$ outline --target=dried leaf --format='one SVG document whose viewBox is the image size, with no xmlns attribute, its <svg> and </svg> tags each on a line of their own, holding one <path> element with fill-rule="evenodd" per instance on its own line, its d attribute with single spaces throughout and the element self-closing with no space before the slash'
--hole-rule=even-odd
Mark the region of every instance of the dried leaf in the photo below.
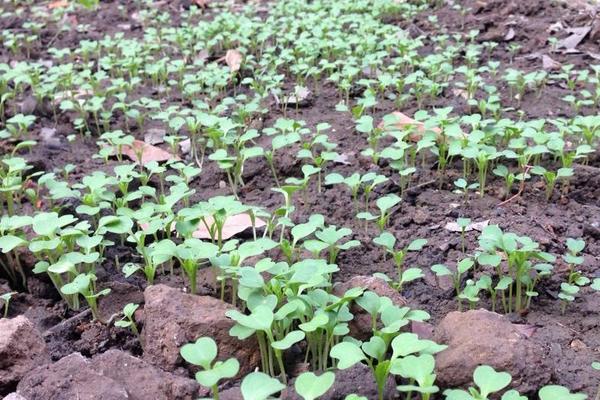
<svg viewBox="0 0 600 400">
<path fill-rule="evenodd" d="M 557 47 L 559 49 L 565 49 L 566 51 L 575 50 L 576 48 L 583 40 L 588 34 L 592 27 L 587 25 L 586 27 L 582 27 L 572 28 L 566 29 L 566 33 L 567 31 L 571 35 L 563 39 L 558 42 Z"/>
<path fill-rule="evenodd" d="M 478 231 L 482 231 L 484 227 L 485 227 L 489 224 L 489 220 L 485 220 L 483 221 L 477 222 L 473 222 L 467 225 L 465 229 L 466 232 L 474 230 Z M 449 231 L 454 232 L 462 232 L 461 228 L 456 222 L 452 221 L 447 223 L 444 228 Z"/>
<path fill-rule="evenodd" d="M 518 332 L 524 336 L 528 338 L 532 337 L 536 331 L 537 327 L 532 325 L 526 324 L 513 324 L 513 325 Z"/>
<path fill-rule="evenodd" d="M 515 31 L 513 28 L 509 28 L 509 29 L 505 36 L 504 37 L 504 41 L 510 41 L 514 39 L 515 37 Z"/>
<path fill-rule="evenodd" d="M 138 162 L 137 152 L 142 151 L 142 155 L 141 159 L 142 165 L 152 161 L 162 162 L 170 160 L 178 160 L 179 158 L 173 155 L 169 152 L 158 147 L 150 145 L 142 141 L 135 139 L 132 146 L 124 145 L 122 148 L 122 153 L 128 157 L 133 161 Z"/>
<path fill-rule="evenodd" d="M 237 50 L 228 50 L 226 53 L 225 57 L 225 61 L 226 63 L 229 67 L 231 72 L 236 72 L 240 70 L 241 66 L 242 58 L 243 58 L 241 53 Z"/>
<path fill-rule="evenodd" d="M 396 118 L 396 121 L 394 125 L 396 129 L 403 129 L 409 126 L 415 126 L 415 131 L 410 135 L 409 139 L 414 142 L 418 142 L 426 130 L 424 123 L 415 120 L 400 112 L 397 111 L 392 113 Z M 436 127 L 432 129 L 435 133 L 439 135 L 442 131 Z M 386 128 L 383 121 L 379 124 L 379 128 Z"/>
<path fill-rule="evenodd" d="M 225 222 L 222 232 L 222 239 L 228 239 L 239 233 L 243 232 L 247 229 L 252 227 L 251 217 L 245 213 L 229 217 Z M 198 229 L 193 233 L 193 237 L 200 239 L 211 239 L 207 226 L 211 227 L 213 223 L 213 218 L 207 217 L 206 219 L 206 226 L 204 222 L 200 222 Z M 267 224 L 262 220 L 255 217 L 255 227 L 257 228 L 265 226 Z"/>
<path fill-rule="evenodd" d="M 558 62 L 553 59 L 547 55 L 542 55 L 542 65 L 544 70 L 551 71 L 560 70 L 562 64 Z"/>
<path fill-rule="evenodd" d="M 57 0 L 59 1 L 54 1 L 49 4 L 48 7 L 50 9 L 64 8 L 68 6 L 69 4 L 69 2 L 65 0 Z"/>
</svg>

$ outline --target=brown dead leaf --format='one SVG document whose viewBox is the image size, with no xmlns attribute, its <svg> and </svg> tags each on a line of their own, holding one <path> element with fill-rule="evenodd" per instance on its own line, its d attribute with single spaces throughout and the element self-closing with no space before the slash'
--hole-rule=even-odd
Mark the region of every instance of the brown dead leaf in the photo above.
<svg viewBox="0 0 600 400">
<path fill-rule="evenodd" d="M 51 9 L 64 8 L 68 6 L 69 4 L 69 2 L 65 0 L 57 0 L 59 1 L 54 1 L 48 4 L 48 8 Z"/>
<path fill-rule="evenodd" d="M 403 129 L 410 126 L 414 126 L 414 130 L 410 135 L 409 139 L 414 142 L 418 142 L 426 130 L 424 123 L 417 121 L 398 111 L 392 113 L 396 118 L 397 121 L 395 122 L 394 127 L 398 129 Z M 441 130 L 436 127 L 432 129 L 437 135 L 441 134 Z M 383 120 L 378 127 L 381 128 L 385 128 Z"/>
<path fill-rule="evenodd" d="M 546 55 L 542 55 L 542 63 L 543 69 L 549 71 L 553 71 L 560 70 L 561 68 L 561 63 L 558 62 L 551 58 L 550 56 Z"/>
<path fill-rule="evenodd" d="M 237 50 L 228 50 L 226 53 L 225 57 L 225 61 L 228 66 L 229 66 L 231 72 L 236 72 L 240 70 L 242 61 L 242 54 Z"/>
<path fill-rule="evenodd" d="M 566 29 L 565 31 L 571 35 L 559 41 L 557 45 L 557 49 L 563 49 L 566 51 L 571 51 L 576 50 L 576 48 L 583 40 L 588 34 L 592 28 L 591 26 L 587 26 L 583 27 L 579 27 Z"/>
<path fill-rule="evenodd" d="M 126 145 L 122 146 L 122 153 L 132 160 L 138 162 L 137 152 L 142 151 L 141 161 L 143 165 L 151 161 L 164 162 L 170 160 L 177 160 L 180 158 L 173 155 L 169 152 L 158 147 L 151 145 L 139 140 L 134 140 L 132 146 Z"/>
<path fill-rule="evenodd" d="M 252 227 L 252 223 L 249 215 L 245 213 L 239 214 L 227 218 L 223 227 L 222 234 L 222 239 L 228 239 L 239 233 L 240 233 L 247 229 Z M 207 223 L 200 222 L 199 226 L 192 236 L 199 239 L 211 239 L 210 233 L 206 226 L 211 227 L 213 223 L 213 219 L 210 216 L 205 219 Z M 258 218 L 255 218 L 255 227 L 258 228 L 267 225 L 264 221 Z"/>
</svg>

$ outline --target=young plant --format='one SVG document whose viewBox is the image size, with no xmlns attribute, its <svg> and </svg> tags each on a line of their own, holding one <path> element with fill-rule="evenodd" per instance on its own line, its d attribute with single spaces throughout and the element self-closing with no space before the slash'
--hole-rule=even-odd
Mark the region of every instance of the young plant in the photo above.
<svg viewBox="0 0 600 400">
<path fill-rule="evenodd" d="M 373 239 L 373 242 L 378 245 L 383 247 L 387 253 L 391 255 L 396 267 L 398 278 L 396 282 L 392 283 L 393 287 L 400 291 L 404 283 L 423 277 L 422 272 L 420 268 L 410 268 L 405 270 L 404 265 L 405 258 L 408 252 L 413 252 L 420 251 L 426 245 L 427 241 L 426 239 L 415 239 L 409 244 L 407 246 L 397 250 L 395 249 L 396 239 L 390 232 L 383 232 L 377 237 Z M 383 276 L 383 274 L 378 274 L 379 276 Z M 388 280 L 386 276 L 384 280 Z"/>
<path fill-rule="evenodd" d="M 2 301 L 4 310 L 3 314 L 3 318 L 7 318 L 8 316 L 9 307 L 11 299 L 14 294 L 17 294 L 17 292 L 10 292 L 0 295 L 0 300 Z"/>
<path fill-rule="evenodd" d="M 314 400 L 325 394 L 332 386 L 335 380 L 335 373 L 328 371 L 318 376 L 311 372 L 305 372 L 297 377 L 294 383 L 294 387 L 297 394 L 301 396 L 305 400 Z"/>
<path fill-rule="evenodd" d="M 96 293 L 95 286 L 96 276 L 92 274 L 79 274 L 74 278 L 72 282 L 68 283 L 61 287 L 61 292 L 66 295 L 70 295 L 74 296 L 81 295 L 85 298 L 91 310 L 93 319 L 96 320 L 101 320 L 98 313 L 97 300 L 100 296 L 108 295 L 111 290 L 107 288 Z"/>
<path fill-rule="evenodd" d="M 473 378 L 474 382 L 477 387 L 469 387 L 468 391 L 457 389 L 448 389 L 444 391 L 445 400 L 486 400 L 490 399 L 490 395 L 494 395 L 507 387 L 513 379 L 508 372 L 498 372 L 488 365 L 483 365 L 476 368 L 473 374 Z M 506 400 L 514 398 L 514 393 L 508 392 L 502 396 L 502 400 Z"/>
<path fill-rule="evenodd" d="M 232 378 L 236 376 L 239 371 L 240 366 L 237 359 L 231 358 L 225 361 L 215 361 L 218 353 L 217 343 L 211 338 L 207 337 L 202 337 L 195 342 L 184 345 L 180 350 L 181 355 L 185 361 L 191 364 L 199 366 L 203 369 L 196 373 L 195 377 L 199 384 L 212 390 L 213 400 L 219 400 L 218 387 L 218 382 L 223 379 Z"/>
<path fill-rule="evenodd" d="M 286 386 L 277 380 L 262 372 L 253 372 L 245 376 L 240 387 L 243 399 L 244 400 L 267 400 L 272 399 L 272 396 L 286 388 Z"/>
<path fill-rule="evenodd" d="M 392 208 L 402 201 L 400 197 L 394 194 L 389 194 L 378 199 L 377 198 L 376 205 L 380 212 L 378 215 L 374 215 L 369 212 L 362 212 L 356 215 L 358 219 L 363 219 L 366 221 L 375 221 L 378 228 L 379 228 L 380 232 L 384 231 L 386 227 L 392 212 Z"/>
<path fill-rule="evenodd" d="M 134 316 L 135 312 L 139 307 L 139 305 L 134 303 L 129 303 L 124 306 L 122 313 L 123 313 L 123 318 L 115 322 L 114 325 L 121 328 L 129 328 L 137 336 L 139 336 L 139 331 L 135 321 L 135 317 Z"/>
</svg>

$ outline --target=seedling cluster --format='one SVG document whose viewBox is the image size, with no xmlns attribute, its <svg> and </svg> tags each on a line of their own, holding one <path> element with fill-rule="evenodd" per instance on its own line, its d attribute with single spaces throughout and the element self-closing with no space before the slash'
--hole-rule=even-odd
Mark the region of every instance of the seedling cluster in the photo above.
<svg viewBox="0 0 600 400">
<path fill-rule="evenodd" d="M 218 400 L 222 384 L 238 381 L 244 400 L 267 400 L 287 388 L 306 400 L 318 399 L 333 387 L 337 372 L 363 363 L 371 372 L 381 400 L 393 380 L 397 399 L 516 400 L 527 398 L 510 387 L 512 376 L 484 364 L 473 371 L 473 386 L 466 390 L 436 385 L 435 355 L 447 347 L 411 332 L 410 325 L 430 320 L 429 312 L 403 305 L 364 286 L 335 291 L 340 276 L 347 276 L 352 258 L 369 253 L 373 278 L 410 299 L 416 288 L 449 279 L 457 309 L 484 307 L 501 313 L 526 315 L 542 296 L 565 314 L 579 298 L 600 290 L 600 279 L 586 268 L 586 242 L 583 238 L 557 237 L 558 246 L 547 246 L 497 218 L 474 235 L 471 204 L 484 201 L 509 207 L 521 200 L 555 207 L 572 194 L 579 167 L 594 164 L 600 137 L 600 117 L 591 114 L 600 101 L 600 65 L 581 68 L 567 64 L 552 72 L 521 70 L 514 61 L 521 47 L 509 44 L 510 63 L 492 58 L 498 43 L 476 41 L 479 32 L 412 36 L 388 19 L 408 21 L 440 5 L 438 1 L 340 0 L 271 1 L 266 12 L 254 5 L 230 8 L 227 3 L 196 1 L 179 11 L 176 24 L 167 10 L 147 0 L 130 0 L 142 32 L 139 36 L 114 32 L 70 46 L 43 39 L 39 29 L 62 22 L 67 12 L 104 7 L 100 2 L 87 0 L 52 7 L 43 18 L 34 13 L 22 30 L 4 29 L 0 36 L 11 63 L 0 62 L 0 146 L 5 150 L 0 157 L 0 276 L 8 281 L 11 291 L 0 294 L 5 318 L 15 292 L 27 291 L 32 277 L 52 284 L 70 314 L 87 306 L 98 325 L 114 320 L 101 313 L 98 300 L 111 299 L 111 276 L 143 286 L 172 281 L 191 295 L 210 294 L 233 306 L 225 315 L 235 323 L 228 335 L 258 344 L 260 369 L 240 378 L 237 358 L 221 359 L 214 338 L 200 337 L 180 349 L 181 358 L 196 369 L 195 379 Z M 435 239 L 404 230 L 404 217 L 416 190 L 428 187 L 456 203 L 459 246 L 451 256 L 431 263 Z M 93 148 L 85 164 L 50 162 L 53 168 L 42 168 L 33 161 L 48 145 L 40 130 L 68 126 L 59 146 Z M 563 87 L 567 117 L 534 118 L 521 111 L 525 101 L 542 98 L 551 85 Z M 140 338 L 142 323 L 135 318 L 139 304 L 126 304 L 114 324 Z M 587 398 L 560 385 L 539 388 L 539 400 Z M 353 330 L 357 310 L 369 316 L 371 334 L 359 340 Z M 300 108 L 326 100 L 331 114 L 307 118 Z M 448 93 L 459 93 L 465 107 L 440 107 L 436 100 Z M 20 13 L 15 2 L 0 15 L 0 21 Z M 19 105 L 31 97 L 39 106 L 30 111 Z M 294 375 L 293 362 L 303 362 L 307 371 Z M 45 46 L 48 60 L 32 59 Z M 345 393 L 348 400 L 363 399 L 359 394 Z M 125 18 L 128 8 L 114 5 Z M 410 109 L 412 117 L 396 110 Z"/>
</svg>

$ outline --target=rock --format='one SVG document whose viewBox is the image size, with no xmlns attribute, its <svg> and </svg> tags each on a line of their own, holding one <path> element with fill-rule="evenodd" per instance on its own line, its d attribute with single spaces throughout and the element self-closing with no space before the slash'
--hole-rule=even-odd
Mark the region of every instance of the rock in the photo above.
<svg viewBox="0 0 600 400">
<path fill-rule="evenodd" d="M 39 367 L 33 370 L 20 381 L 16 391 L 29 400 L 66 400 L 70 399 L 91 400 L 129 400 L 130 398 L 125 388 L 114 380 L 104 376 L 92 370 L 89 359 L 84 358 L 80 353 L 73 353 L 50 365 Z"/>
<path fill-rule="evenodd" d="M 401 307 L 407 305 L 406 299 L 384 281 L 378 278 L 370 276 L 364 276 L 358 275 L 345 282 L 336 284 L 332 292 L 337 296 L 341 297 L 348 290 L 355 287 L 361 287 L 369 291 L 373 291 L 378 295 L 390 298 L 394 304 Z M 358 305 L 354 304 L 350 308 L 355 318 L 349 324 L 352 336 L 358 339 L 366 339 L 372 335 L 371 316 Z"/>
<path fill-rule="evenodd" d="M 29 400 L 42 400 L 82 399 L 119 400 L 123 399 L 134 400 L 154 399 L 159 400 L 192 400 L 198 398 L 199 386 L 195 381 L 163 371 L 139 359 L 119 350 L 110 350 L 105 353 L 90 359 L 84 357 L 79 353 L 74 353 L 61 359 L 54 364 L 37 368 L 25 376 L 18 386 L 18 393 Z M 202 395 L 209 393 L 205 391 Z"/>
<path fill-rule="evenodd" d="M 254 337 L 242 341 L 229 335 L 229 330 L 235 323 L 225 316 L 225 312 L 233 308 L 231 305 L 209 296 L 198 296 L 183 293 L 176 289 L 163 285 L 153 285 L 145 289 L 144 296 L 145 301 L 144 314 L 144 327 L 142 331 L 142 340 L 145 360 L 168 371 L 173 371 L 178 365 L 183 365 L 183 361 L 179 354 L 179 350 L 183 345 L 196 340 L 200 337 L 207 336 L 212 338 L 217 342 L 219 350 L 219 359 L 237 358 L 241 366 L 240 375 L 248 374 L 258 365 L 260 358 L 258 347 Z"/>
<path fill-rule="evenodd" d="M 499 371 L 510 372 L 513 378 L 512 387 L 523 393 L 534 391 L 550 381 L 552 369 L 545 357 L 545 351 L 540 345 L 525 335 L 505 317 L 495 313 L 481 309 L 464 312 L 450 312 L 435 329 L 433 339 L 440 344 L 447 344 L 449 348 L 436 355 L 437 384 L 441 387 L 454 387 L 465 386 L 472 383 L 472 373 L 478 365 L 489 365 Z"/>
<path fill-rule="evenodd" d="M 0 394 L 4 394 L 12 391 L 20 379 L 33 368 L 50 362 L 50 357 L 47 350 L 46 345 L 41 335 L 30 320 L 23 316 L 20 316 L 10 319 L 5 318 L 0 320 Z"/>
<path fill-rule="evenodd" d="M 201 386 L 194 380 L 163 371 L 134 356 L 119 350 L 110 350 L 93 358 L 91 368 L 98 373 L 117 382 L 125 388 L 132 400 L 144 400 L 148 399 L 161 400 L 182 399 L 196 399 Z M 209 390 L 205 389 L 199 396 L 203 397 L 209 395 Z"/>
<path fill-rule="evenodd" d="M 419 225 L 423 225 L 429 222 L 430 218 L 428 214 L 427 215 L 427 211 L 421 208 L 417 208 L 412 218 L 414 223 Z"/>
<path fill-rule="evenodd" d="M 60 138 L 56 136 L 56 129 L 54 128 L 43 127 L 40 131 L 39 136 L 42 143 L 51 148 L 57 149 L 61 149 L 61 143 Z"/>
<path fill-rule="evenodd" d="M 16 393 L 11 393 L 3 398 L 3 400 L 27 400 L 27 399 L 15 392 Z"/>
</svg>

